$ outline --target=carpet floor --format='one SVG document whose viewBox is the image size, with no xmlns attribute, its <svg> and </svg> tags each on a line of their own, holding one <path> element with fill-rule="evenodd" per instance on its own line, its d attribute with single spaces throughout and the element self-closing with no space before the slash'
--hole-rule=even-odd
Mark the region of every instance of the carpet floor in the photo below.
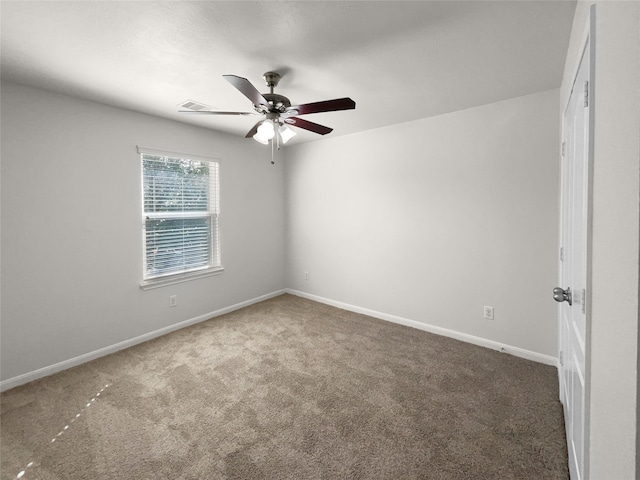
<svg viewBox="0 0 640 480">
<path fill-rule="evenodd" d="M 567 456 L 556 368 L 288 295 L 282 295 L 2 393 L 1 398 L 1 478 L 60 480 L 186 479 L 568 479 Z"/>
</svg>

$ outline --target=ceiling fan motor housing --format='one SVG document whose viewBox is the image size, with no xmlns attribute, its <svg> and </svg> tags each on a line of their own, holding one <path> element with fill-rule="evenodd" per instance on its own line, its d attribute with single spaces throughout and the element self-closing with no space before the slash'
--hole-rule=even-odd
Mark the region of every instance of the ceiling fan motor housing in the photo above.
<svg viewBox="0 0 640 480">
<path fill-rule="evenodd" d="M 291 103 L 288 98 L 282 95 L 271 93 L 266 93 L 262 95 L 269 102 L 269 112 L 278 112 L 283 113 L 287 108 L 291 106 Z M 260 112 L 262 106 L 253 106 Z"/>
<path fill-rule="evenodd" d="M 269 102 L 269 108 L 267 112 L 264 105 L 254 105 L 255 110 L 260 113 L 264 113 L 275 112 L 284 113 L 287 108 L 291 106 L 291 103 L 287 97 L 273 93 L 274 88 L 278 85 L 281 75 L 276 72 L 270 72 L 272 71 L 264 73 L 263 77 L 267 85 L 270 89 L 270 93 L 261 94 Z"/>
</svg>

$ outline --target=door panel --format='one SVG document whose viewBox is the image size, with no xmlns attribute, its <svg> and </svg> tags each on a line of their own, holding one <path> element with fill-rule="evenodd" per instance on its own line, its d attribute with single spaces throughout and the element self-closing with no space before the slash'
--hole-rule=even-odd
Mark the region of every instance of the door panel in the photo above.
<svg viewBox="0 0 640 480">
<path fill-rule="evenodd" d="M 590 116 L 588 92 L 590 76 L 590 49 L 587 43 L 575 80 L 563 120 L 563 137 L 561 232 L 561 288 L 571 290 L 571 301 L 562 302 L 559 309 L 560 357 L 560 395 L 564 408 L 571 478 L 575 480 L 585 479 L 586 447 L 585 427 L 586 423 L 586 348 L 587 318 L 586 314 L 587 276 L 588 191 Z"/>
</svg>

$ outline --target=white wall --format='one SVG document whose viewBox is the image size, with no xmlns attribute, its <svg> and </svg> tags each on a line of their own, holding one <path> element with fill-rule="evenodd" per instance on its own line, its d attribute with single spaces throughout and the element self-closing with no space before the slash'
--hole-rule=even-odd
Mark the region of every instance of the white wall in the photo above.
<svg viewBox="0 0 640 480">
<path fill-rule="evenodd" d="M 636 479 L 637 450 L 638 334 L 640 181 L 640 2 L 580 2 L 577 6 L 562 86 L 562 109 L 570 92 L 572 78 L 579 62 L 590 5 L 596 4 L 595 92 L 593 207 L 592 297 L 590 348 L 591 361 L 587 369 L 587 381 L 590 386 L 588 401 L 590 405 L 589 468 L 590 479 Z"/>
<path fill-rule="evenodd" d="M 2 242 L 1 372 L 3 381 L 54 364 L 284 288 L 284 187 L 282 165 L 271 165 L 262 146 L 248 140 L 187 125 L 12 84 L 2 84 Z M 139 289 L 142 272 L 142 236 L 140 210 L 140 168 L 136 145 L 220 157 L 222 261 L 225 268 L 224 274 L 147 291 Z M 169 308 L 169 294 L 178 296 L 178 307 Z"/>
<path fill-rule="evenodd" d="M 557 354 L 556 308 L 550 293 L 557 280 L 558 196 L 559 152 L 558 89 L 472 109 L 288 148 L 287 164 L 288 287 L 331 300 L 455 331 L 556 358 Z M 482 320 L 483 305 L 495 306 L 495 321 Z"/>
</svg>

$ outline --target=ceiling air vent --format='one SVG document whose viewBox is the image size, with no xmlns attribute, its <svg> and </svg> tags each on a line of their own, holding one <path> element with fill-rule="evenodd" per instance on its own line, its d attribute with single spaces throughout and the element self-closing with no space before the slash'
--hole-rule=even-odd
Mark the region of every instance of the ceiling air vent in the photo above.
<svg viewBox="0 0 640 480">
<path fill-rule="evenodd" d="M 194 111 L 198 111 L 215 110 L 215 108 L 192 100 L 187 100 L 178 105 L 180 107 Z"/>
</svg>

